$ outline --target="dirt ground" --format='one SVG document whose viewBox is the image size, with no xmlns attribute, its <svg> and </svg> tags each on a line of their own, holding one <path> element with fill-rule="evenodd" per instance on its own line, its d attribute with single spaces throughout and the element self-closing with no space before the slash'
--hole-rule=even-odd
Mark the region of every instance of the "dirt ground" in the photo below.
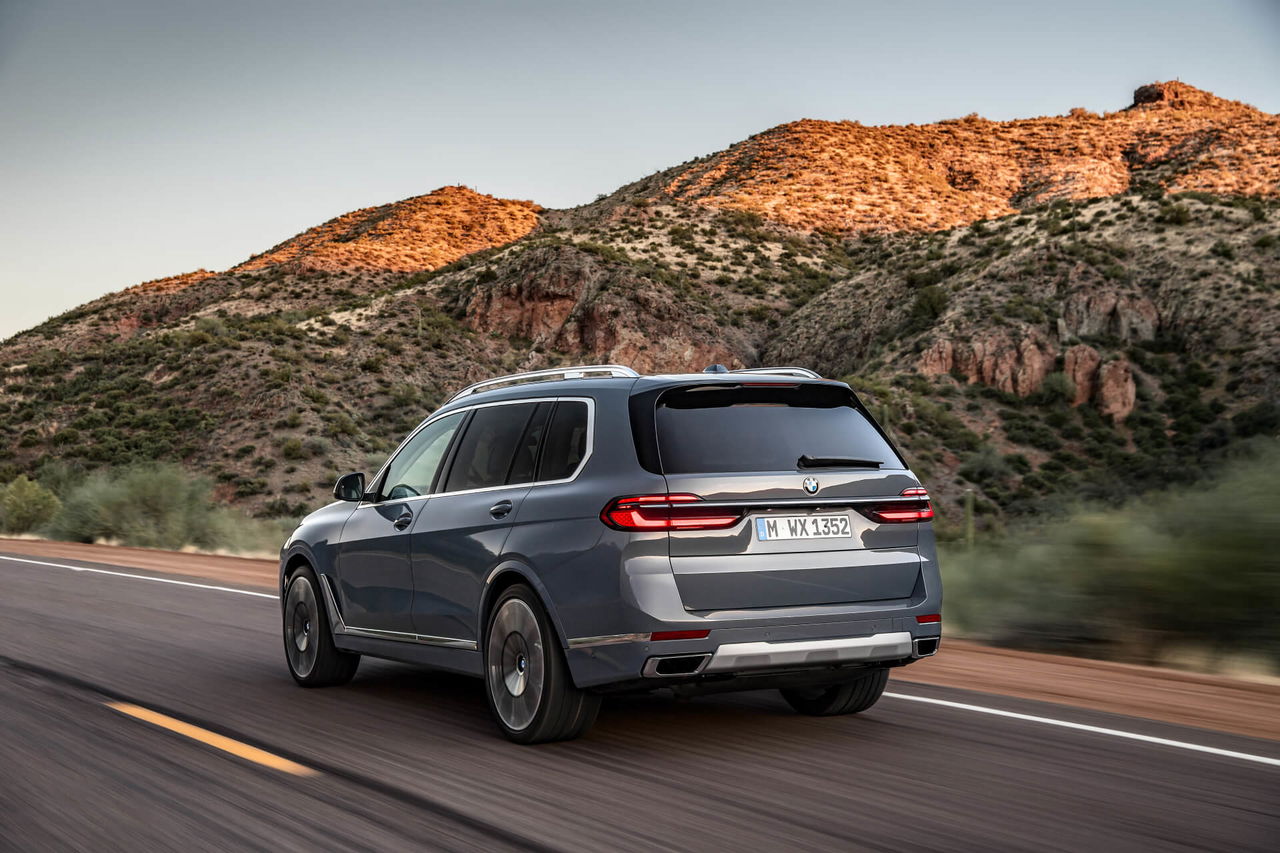
<svg viewBox="0 0 1280 853">
<path fill-rule="evenodd" d="M 894 672 L 895 679 L 1069 705 L 1280 741 L 1280 686 L 1216 676 L 995 648 L 947 638 L 938 656 Z M 144 549 L 20 539 L 0 539 L 0 553 L 52 560 L 71 559 L 275 590 L 278 567 L 275 561 Z"/>
</svg>

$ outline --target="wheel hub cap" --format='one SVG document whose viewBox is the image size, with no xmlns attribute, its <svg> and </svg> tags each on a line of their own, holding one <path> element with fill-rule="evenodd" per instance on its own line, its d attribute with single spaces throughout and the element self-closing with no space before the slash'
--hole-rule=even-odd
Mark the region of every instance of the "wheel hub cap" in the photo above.
<svg viewBox="0 0 1280 853">
<path fill-rule="evenodd" d="M 490 627 L 486 649 L 486 675 L 496 711 L 502 722 L 514 730 L 522 730 L 531 723 L 540 705 L 544 675 L 543 644 L 538 622 L 529 605 L 518 599 L 509 599 L 496 613 Z"/>
<path fill-rule="evenodd" d="M 304 677 L 310 674 L 315 665 L 318 649 L 311 632 L 318 616 L 318 607 L 313 588 L 308 579 L 300 576 L 295 578 L 288 588 L 285 611 L 285 645 L 290 666 L 297 675 Z"/>
</svg>

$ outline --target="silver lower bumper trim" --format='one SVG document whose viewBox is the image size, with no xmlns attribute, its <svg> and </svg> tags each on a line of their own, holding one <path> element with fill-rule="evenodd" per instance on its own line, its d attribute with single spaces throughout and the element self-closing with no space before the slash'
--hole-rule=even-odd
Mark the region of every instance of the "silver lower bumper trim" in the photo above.
<svg viewBox="0 0 1280 853">
<path fill-rule="evenodd" d="M 794 666 L 838 664 L 850 662 L 892 660 L 912 657 L 912 635 L 907 632 L 892 632 L 862 637 L 782 642 L 752 642 L 720 645 L 702 672 L 739 671 Z"/>
</svg>

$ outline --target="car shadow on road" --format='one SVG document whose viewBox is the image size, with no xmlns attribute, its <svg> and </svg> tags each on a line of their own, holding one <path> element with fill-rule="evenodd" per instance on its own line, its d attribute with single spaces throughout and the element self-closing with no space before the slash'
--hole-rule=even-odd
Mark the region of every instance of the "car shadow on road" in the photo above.
<svg viewBox="0 0 1280 853">
<path fill-rule="evenodd" d="M 689 699 L 678 699 L 666 690 L 648 694 L 615 695 L 606 697 L 596 724 L 581 744 L 663 752 L 697 743 L 700 750 L 739 750 L 750 741 L 830 736 L 837 731 L 847 736 L 852 718 L 810 718 L 794 714 L 775 691 L 707 695 Z M 496 735 L 479 679 L 388 662 L 366 662 L 356 679 L 344 691 L 346 700 L 360 705 L 362 713 L 399 719 L 432 720 L 444 727 L 491 736 Z M 856 720 L 867 734 L 879 727 L 868 716 Z"/>
</svg>

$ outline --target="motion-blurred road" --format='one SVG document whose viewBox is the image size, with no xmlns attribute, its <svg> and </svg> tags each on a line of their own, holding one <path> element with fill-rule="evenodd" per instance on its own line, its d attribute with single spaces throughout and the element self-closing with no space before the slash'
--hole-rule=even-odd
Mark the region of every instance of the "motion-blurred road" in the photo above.
<svg viewBox="0 0 1280 853">
<path fill-rule="evenodd" d="M 583 740 L 531 749 L 501 740 L 488 717 L 478 682 L 369 660 L 349 687 L 303 691 L 289 679 L 282 659 L 275 596 L 245 587 L 209 588 L 162 581 L 137 568 L 102 574 L 0 558 L 0 849 L 568 849 L 1274 850 L 1280 834 L 1280 743 L 1056 705 L 895 681 L 881 704 L 857 717 L 817 719 L 795 716 L 772 694 L 745 694 L 679 703 L 662 695 L 608 700 L 595 729 Z M 1119 737 L 1116 731 L 1162 739 L 1158 742 Z"/>
</svg>

